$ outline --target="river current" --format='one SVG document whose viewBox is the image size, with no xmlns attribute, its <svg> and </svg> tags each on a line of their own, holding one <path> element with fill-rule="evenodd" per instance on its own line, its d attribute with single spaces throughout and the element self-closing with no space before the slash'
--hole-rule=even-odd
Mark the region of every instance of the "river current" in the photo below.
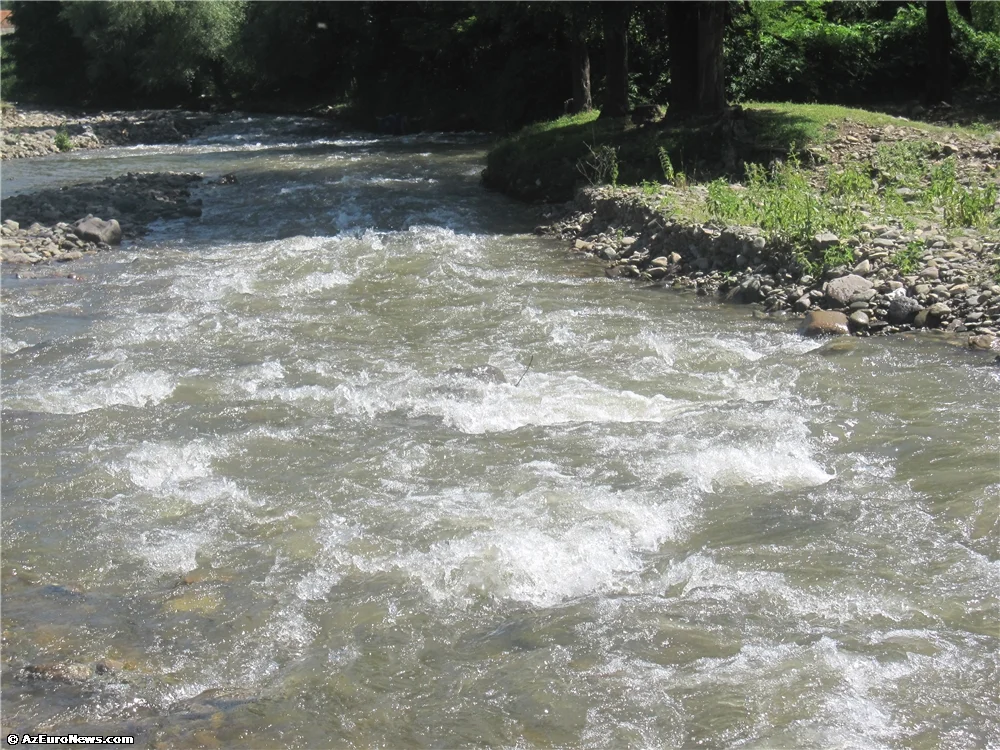
<svg viewBox="0 0 1000 750">
<path fill-rule="evenodd" d="M 981 357 L 920 337 L 857 339 L 844 348 L 798 337 L 792 321 L 759 319 L 746 307 L 604 279 L 601 266 L 530 232 L 538 213 L 479 187 L 487 141 L 470 135 L 344 136 L 295 118 L 241 118 L 183 145 L 109 149 L 3 163 L 3 195 L 135 171 L 235 172 L 234 185 L 201 188 L 204 216 L 158 224 L 143 241 L 71 264 L 80 279 L 3 277 L 3 715 L 5 731 L 132 735 L 161 747 L 632 747 L 945 748 L 1000 747 L 1000 440 L 997 427 L 1000 370 Z M 105 661 L 116 666 L 79 684 L 24 678 L 20 666 Z M 446 373 L 484 363 L 504 371 L 507 384 Z"/>
</svg>

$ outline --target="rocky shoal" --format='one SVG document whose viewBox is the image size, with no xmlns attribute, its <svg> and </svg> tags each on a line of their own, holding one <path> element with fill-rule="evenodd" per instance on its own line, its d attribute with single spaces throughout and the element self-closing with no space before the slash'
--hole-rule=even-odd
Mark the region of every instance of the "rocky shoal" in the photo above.
<svg viewBox="0 0 1000 750">
<path fill-rule="evenodd" d="M 72 149 L 86 149 L 143 144 L 178 143 L 186 140 L 210 125 L 219 123 L 219 119 L 213 115 L 186 111 L 168 110 L 153 110 L 86 114 L 10 106 L 4 108 L 0 120 L 0 159 L 8 159 L 41 156 L 60 151 L 56 139 L 59 132 L 66 132 Z"/>
<path fill-rule="evenodd" d="M 535 233 L 556 235 L 573 242 L 573 250 L 607 260 L 606 276 L 694 291 L 701 296 L 716 295 L 731 302 L 756 304 L 772 315 L 805 315 L 800 331 L 807 335 L 852 333 L 859 336 L 927 329 L 937 329 L 966 336 L 971 349 L 1000 349 L 1000 285 L 995 277 L 1000 243 L 974 233 L 950 238 L 934 226 L 908 231 L 899 226 L 869 224 L 856 236 L 841 238 L 825 232 L 813 239 L 818 248 L 844 244 L 853 251 L 853 263 L 827 270 L 820 278 L 802 274 L 794 261 L 791 247 L 767 237 L 754 227 L 727 227 L 686 222 L 664 214 L 647 202 L 639 192 L 605 187 L 580 190 L 575 204 L 567 204 L 564 216 L 537 228 Z M 913 267 L 903 274 L 893 256 L 916 243 L 922 250 Z"/>
<path fill-rule="evenodd" d="M 191 187 L 203 180 L 201 175 L 190 173 L 129 173 L 119 177 L 10 197 L 3 201 L 3 222 L 0 226 L 0 245 L 4 264 L 32 265 L 76 260 L 88 254 L 109 249 L 122 239 L 133 239 L 143 236 L 152 221 L 201 216 L 201 198 L 192 198 Z M 93 230 L 102 226 L 107 227 L 106 233 Z M 114 223 L 119 231 L 109 230 Z"/>
</svg>

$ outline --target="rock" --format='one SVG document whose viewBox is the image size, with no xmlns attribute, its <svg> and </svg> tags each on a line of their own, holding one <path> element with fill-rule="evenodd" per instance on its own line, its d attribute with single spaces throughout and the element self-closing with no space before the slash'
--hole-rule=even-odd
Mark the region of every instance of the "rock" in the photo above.
<svg viewBox="0 0 1000 750">
<path fill-rule="evenodd" d="M 972 349 L 987 351 L 996 348 L 997 338 L 990 334 L 980 334 L 978 335 L 970 335 L 968 341 L 968 347 Z"/>
<path fill-rule="evenodd" d="M 114 659 L 104 659 L 95 663 L 95 669 L 98 675 L 113 675 L 125 670 L 125 664 L 123 661 Z"/>
<path fill-rule="evenodd" d="M 854 351 L 857 347 L 856 340 L 849 338 L 838 338 L 830 341 L 821 348 L 818 353 L 824 356 L 833 356 Z"/>
<path fill-rule="evenodd" d="M 808 295 L 803 295 L 796 300 L 792 308 L 797 312 L 806 312 L 812 307 L 812 298 Z"/>
<path fill-rule="evenodd" d="M 834 304 L 839 307 L 844 307 L 848 305 L 854 295 L 872 290 L 874 285 L 871 281 L 855 274 L 851 274 L 831 280 L 826 287 L 826 297 Z"/>
<path fill-rule="evenodd" d="M 470 367 L 456 367 L 448 369 L 444 374 L 450 376 L 459 376 L 475 379 L 486 383 L 505 384 L 507 380 L 502 370 L 496 367 L 489 365 L 477 365 Z"/>
<path fill-rule="evenodd" d="M 933 265 L 922 270 L 919 274 L 919 278 L 932 279 L 938 279 L 940 274 L 939 269 Z"/>
<path fill-rule="evenodd" d="M 61 255 L 57 258 L 57 261 L 62 262 L 70 261 L 79 259 L 83 257 L 83 253 L 78 250 L 73 250 L 65 253 Z"/>
<path fill-rule="evenodd" d="M 836 246 L 840 244 L 840 238 L 836 235 L 830 232 L 823 232 L 816 235 L 813 240 L 813 243 L 816 248 L 821 250 Z"/>
<path fill-rule="evenodd" d="M 871 269 L 871 265 L 870 261 L 866 259 L 857 264 L 853 269 L 853 273 L 858 275 L 865 276 L 870 273 Z"/>
<path fill-rule="evenodd" d="M 13 231 L 18 231 L 20 227 L 18 222 L 8 219 L 3 222 L 3 226 Z"/>
<path fill-rule="evenodd" d="M 922 308 L 918 301 L 913 298 L 900 295 L 892 296 L 888 309 L 888 316 L 889 322 L 895 325 L 908 324 L 912 322 L 917 314 Z"/>
<path fill-rule="evenodd" d="M 606 267 L 604 270 L 605 276 L 610 279 L 619 278 L 627 275 L 627 266 L 620 265 Z"/>
<path fill-rule="evenodd" d="M 592 243 L 585 241 L 581 239 L 577 239 L 574 244 L 574 249 L 579 251 L 588 252 L 592 250 Z"/>
<path fill-rule="evenodd" d="M 815 337 L 823 335 L 841 335 L 849 333 L 848 317 L 841 312 L 818 310 L 808 312 L 798 330 L 800 334 L 809 337 Z"/>
<path fill-rule="evenodd" d="M 77 236 L 86 241 L 97 243 L 103 242 L 109 245 L 115 245 L 120 244 L 122 237 L 122 230 L 117 220 L 105 221 L 99 218 L 87 215 L 88 217 L 77 222 L 73 229 Z"/>
<path fill-rule="evenodd" d="M 951 310 L 947 304 L 943 303 L 937 303 L 929 307 L 927 311 L 930 317 L 940 319 L 950 314 Z"/>
<path fill-rule="evenodd" d="M 669 264 L 669 259 L 663 256 L 652 259 L 650 266 L 655 268 L 656 267 L 666 268 Z"/>
<path fill-rule="evenodd" d="M 856 330 L 864 330 L 868 328 L 870 321 L 869 315 L 859 310 L 852 313 L 849 319 L 849 322 L 852 328 Z"/>
<path fill-rule="evenodd" d="M 912 324 L 916 328 L 923 328 L 928 327 L 929 311 L 925 309 L 917 313 Z"/>
<path fill-rule="evenodd" d="M 28 679 L 41 679 L 55 682 L 76 683 L 87 681 L 92 675 L 90 667 L 84 664 L 74 663 L 54 663 L 56 664 L 28 665 L 20 670 L 19 676 Z"/>
</svg>

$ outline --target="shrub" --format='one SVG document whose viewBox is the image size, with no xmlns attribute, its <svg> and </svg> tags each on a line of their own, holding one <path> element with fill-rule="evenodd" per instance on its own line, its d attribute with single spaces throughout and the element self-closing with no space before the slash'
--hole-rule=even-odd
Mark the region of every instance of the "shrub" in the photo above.
<svg viewBox="0 0 1000 750">
<path fill-rule="evenodd" d="M 591 185 L 608 184 L 616 187 L 619 174 L 619 164 L 617 148 L 606 144 L 595 147 L 585 143 L 588 153 L 579 159 L 576 164 L 577 170 Z"/>
<path fill-rule="evenodd" d="M 71 150 L 73 146 L 69 136 L 65 129 L 60 129 L 56 134 L 54 141 L 56 147 L 63 152 Z"/>
</svg>

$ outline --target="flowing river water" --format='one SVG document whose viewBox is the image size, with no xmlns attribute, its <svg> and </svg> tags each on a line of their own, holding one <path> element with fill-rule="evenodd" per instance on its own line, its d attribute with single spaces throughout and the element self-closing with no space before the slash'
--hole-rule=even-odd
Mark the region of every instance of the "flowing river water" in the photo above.
<svg viewBox="0 0 1000 750">
<path fill-rule="evenodd" d="M 204 216 L 156 225 L 144 241 L 72 264 L 83 280 L 3 278 L 3 708 L 5 732 L 130 734 L 161 747 L 639 747 L 1000 748 L 1000 512 L 997 370 L 988 360 L 932 341 L 902 337 L 855 340 L 845 350 L 796 336 L 793 322 L 755 318 L 749 308 L 605 279 L 600 264 L 570 256 L 562 243 L 529 234 L 537 213 L 478 186 L 487 142 L 470 136 L 350 137 L 325 134 L 294 118 L 245 118 L 182 145 L 81 152 L 3 164 L 4 194 L 136 171 L 235 172 L 238 184 L 204 189 Z M 24 678 L 20 666 L 111 660 L 119 665 L 80 684 Z M 509 383 L 486 382 L 445 371 L 485 363 L 504 371 Z"/>
</svg>

